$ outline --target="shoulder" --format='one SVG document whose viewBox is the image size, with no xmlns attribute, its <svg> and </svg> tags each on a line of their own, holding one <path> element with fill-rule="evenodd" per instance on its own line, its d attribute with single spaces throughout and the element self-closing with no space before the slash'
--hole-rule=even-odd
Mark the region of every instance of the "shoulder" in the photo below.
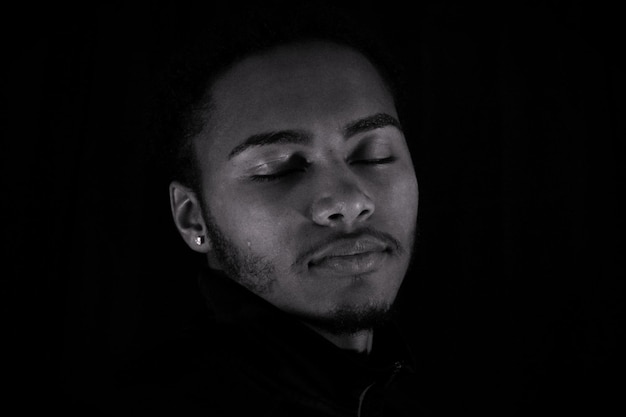
<svg viewBox="0 0 626 417">
<path fill-rule="evenodd" d="M 158 343 L 136 349 L 126 355 L 120 362 L 119 368 L 116 373 L 114 394 L 112 396 L 111 407 L 118 410 L 123 415 L 194 415 L 193 411 L 205 408 L 217 411 L 219 404 L 207 404 L 213 399 L 221 397 L 217 393 L 228 389 L 226 378 L 230 360 L 220 348 L 219 336 L 210 320 L 196 319 L 178 334 Z M 229 415 L 216 413 L 210 415 Z M 117 412 L 110 414 L 121 415 Z"/>
</svg>

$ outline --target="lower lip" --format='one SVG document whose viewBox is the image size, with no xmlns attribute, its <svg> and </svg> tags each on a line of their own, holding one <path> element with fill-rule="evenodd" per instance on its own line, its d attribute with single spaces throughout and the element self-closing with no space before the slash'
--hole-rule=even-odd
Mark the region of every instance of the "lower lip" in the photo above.
<svg viewBox="0 0 626 417">
<path fill-rule="evenodd" d="M 386 256 L 386 252 L 367 252 L 354 255 L 328 257 L 315 264 L 311 264 L 311 268 L 325 273 L 329 273 L 335 275 L 353 275 L 369 273 L 378 269 Z"/>
</svg>

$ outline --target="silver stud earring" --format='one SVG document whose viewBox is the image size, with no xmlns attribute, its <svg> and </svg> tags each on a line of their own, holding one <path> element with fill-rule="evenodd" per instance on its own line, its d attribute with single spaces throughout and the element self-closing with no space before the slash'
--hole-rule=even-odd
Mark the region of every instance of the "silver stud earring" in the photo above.
<svg viewBox="0 0 626 417">
<path fill-rule="evenodd" d="M 197 245 L 200 246 L 204 243 L 204 237 L 202 236 L 196 236 L 194 240 Z"/>
</svg>

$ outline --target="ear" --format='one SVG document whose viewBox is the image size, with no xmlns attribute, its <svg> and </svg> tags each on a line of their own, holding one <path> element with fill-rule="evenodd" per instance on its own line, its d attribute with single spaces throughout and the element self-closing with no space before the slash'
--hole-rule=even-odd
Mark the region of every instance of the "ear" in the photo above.
<svg viewBox="0 0 626 417">
<path fill-rule="evenodd" d="M 211 249 L 211 243 L 208 238 L 207 233 L 207 229 L 201 209 L 201 203 L 198 196 L 189 188 L 177 182 L 172 182 L 169 188 L 171 208 L 174 222 L 181 236 L 187 245 L 193 250 L 200 253 L 208 253 Z"/>
</svg>

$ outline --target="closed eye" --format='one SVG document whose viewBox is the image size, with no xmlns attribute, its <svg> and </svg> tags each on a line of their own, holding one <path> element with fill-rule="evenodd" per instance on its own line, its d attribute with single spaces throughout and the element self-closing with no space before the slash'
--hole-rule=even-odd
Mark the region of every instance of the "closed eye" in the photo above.
<svg viewBox="0 0 626 417">
<path fill-rule="evenodd" d="M 293 168 L 287 169 L 270 174 L 262 175 L 254 175 L 249 178 L 255 182 L 268 182 L 286 178 L 292 175 L 299 173 L 303 173 L 307 170 L 303 166 L 298 168 Z"/>
<path fill-rule="evenodd" d="M 393 156 L 389 156 L 391 157 L 382 158 L 368 159 L 361 159 L 349 162 L 352 164 L 363 165 L 377 165 L 391 163 L 395 161 L 397 159 Z"/>
<path fill-rule="evenodd" d="M 304 156 L 297 154 L 288 157 L 279 159 L 258 165 L 248 178 L 252 181 L 257 182 L 266 182 L 275 181 L 288 178 L 292 176 L 306 172 L 310 164 Z M 276 161 L 284 161 L 280 163 L 273 163 Z"/>
</svg>

